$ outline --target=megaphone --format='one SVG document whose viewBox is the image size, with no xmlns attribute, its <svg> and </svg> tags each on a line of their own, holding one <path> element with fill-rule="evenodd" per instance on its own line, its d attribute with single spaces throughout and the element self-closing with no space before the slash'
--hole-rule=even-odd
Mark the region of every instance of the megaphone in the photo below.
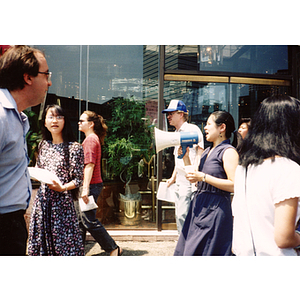
<svg viewBox="0 0 300 300">
<path fill-rule="evenodd" d="M 160 130 L 156 128 L 155 129 L 155 137 L 156 153 L 166 148 L 176 146 L 182 146 L 182 149 L 183 153 L 177 157 L 181 159 L 182 159 L 186 152 L 186 148 L 191 146 L 192 148 L 193 144 L 198 144 L 198 133 L 196 132 L 168 132 Z"/>
</svg>

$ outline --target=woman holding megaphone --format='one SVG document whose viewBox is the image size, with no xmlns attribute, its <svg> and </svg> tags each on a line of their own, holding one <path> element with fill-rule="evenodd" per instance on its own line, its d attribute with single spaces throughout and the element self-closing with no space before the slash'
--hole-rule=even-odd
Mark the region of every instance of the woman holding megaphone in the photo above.
<svg viewBox="0 0 300 300">
<path fill-rule="evenodd" d="M 216 111 L 211 114 L 204 129 L 206 134 L 206 140 L 212 143 L 212 146 L 205 149 L 202 155 L 198 171 L 188 173 L 186 177 L 191 183 L 197 182 L 197 189 L 192 202 L 180 236 L 175 251 L 174 255 L 178 256 L 182 255 L 186 256 L 199 255 L 207 256 L 218 255 L 231 255 L 232 237 L 233 225 L 230 193 L 234 192 L 234 177 L 236 168 L 238 164 L 238 154 L 236 150 L 230 143 L 231 134 L 235 132 L 234 120 L 230 113 L 223 111 Z M 189 149 L 183 158 L 185 165 L 191 165 L 188 154 Z M 180 155 L 182 151 L 180 147 L 178 154 Z"/>
</svg>

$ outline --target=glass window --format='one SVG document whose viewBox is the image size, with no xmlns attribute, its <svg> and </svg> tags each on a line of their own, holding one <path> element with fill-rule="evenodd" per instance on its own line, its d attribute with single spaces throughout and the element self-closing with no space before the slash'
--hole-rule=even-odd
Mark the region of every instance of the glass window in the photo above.
<svg viewBox="0 0 300 300">
<path fill-rule="evenodd" d="M 135 139 L 137 134 L 141 137 L 141 131 L 146 133 L 155 126 L 158 116 L 158 82 L 159 46 L 155 45 L 58 45 L 36 46 L 45 51 L 49 69 L 53 72 L 52 81 L 47 100 L 55 101 L 59 98 L 70 114 L 74 130 L 77 130 L 77 124 L 80 113 L 86 109 L 94 110 L 105 118 L 111 130 L 107 136 L 106 145 L 113 144 L 115 138 L 116 145 L 125 146 L 131 151 L 114 160 L 127 166 L 127 161 L 136 162 L 131 179 L 139 183 L 132 186 L 131 193 L 143 191 L 142 213 L 143 225 L 147 221 L 153 228 L 155 219 L 154 190 L 149 189 L 149 179 L 156 175 L 156 163 L 151 151 L 147 153 L 151 141 L 145 139 L 152 134 L 146 134 L 144 141 L 140 138 Z M 224 72 L 225 76 L 232 72 L 267 74 L 287 74 L 288 64 L 288 46 L 224 45 L 165 45 L 165 70 L 180 70 Z M 280 93 L 289 93 L 289 87 L 209 82 L 177 81 L 164 81 L 164 99 L 166 107 L 171 99 L 182 99 L 190 112 L 190 122 L 198 125 L 203 132 L 208 117 L 214 110 L 227 110 L 233 115 L 237 128 L 240 117 L 252 117 L 260 102 L 269 95 Z M 100 217 L 104 224 L 118 223 L 119 201 L 119 193 L 125 194 L 124 182 L 111 182 L 112 172 L 108 154 L 103 152 L 102 168 L 105 185 Z M 173 170 L 173 155 L 171 147 L 163 151 L 163 178 L 170 178 Z M 174 207 L 168 203 L 163 203 L 162 222 L 174 222 Z M 123 115 L 124 122 L 112 124 L 113 119 L 121 120 Z M 129 123 L 129 132 L 120 127 Z M 139 110 L 132 114 L 134 107 Z M 112 152 L 116 152 L 116 147 L 112 147 Z M 112 116 L 117 111 L 121 114 Z M 123 97 L 130 100 L 121 101 Z M 166 118 L 163 125 L 167 125 Z M 205 148 L 209 145 L 205 141 Z M 131 117 L 136 119 L 131 122 Z"/>
<path fill-rule="evenodd" d="M 52 85 L 48 92 L 64 97 L 75 97 L 73 98 L 88 100 L 89 102 L 102 104 L 114 97 L 124 97 L 128 98 L 133 96 L 137 99 L 142 99 L 143 95 L 143 45 L 100 45 L 86 46 L 76 45 L 72 46 L 62 45 L 57 46 L 53 45 L 37 45 L 36 48 L 46 51 L 45 52 L 49 68 L 53 72 L 52 81 Z"/>
<path fill-rule="evenodd" d="M 204 71 L 227 72 L 255 73 L 258 74 L 287 74 L 288 66 L 288 46 L 280 45 L 203 45 L 199 46 L 187 45 L 177 45 L 173 46 L 166 46 L 166 69 L 171 70 L 197 70 Z"/>
<path fill-rule="evenodd" d="M 166 69 L 171 70 L 197 70 L 198 68 L 198 56 L 199 49 L 197 45 L 169 45 L 165 47 L 165 63 Z"/>
<path fill-rule="evenodd" d="M 264 74 L 286 74 L 288 69 L 288 46 L 260 45 L 232 45 L 210 46 L 204 45 L 198 47 L 200 48 L 199 69 L 207 71 L 238 72 Z"/>
<path fill-rule="evenodd" d="M 252 117 L 257 109 L 261 101 L 274 94 L 287 94 L 290 92 L 288 87 L 284 87 L 260 85 L 239 84 L 217 83 L 180 82 L 174 81 L 168 81 L 170 82 L 165 82 L 164 95 L 166 102 L 166 107 L 172 99 L 182 99 L 186 105 L 190 115 L 190 122 L 198 125 L 204 135 L 204 130 L 203 129 L 209 116 L 213 111 L 220 110 L 225 110 L 231 113 L 235 120 L 236 128 L 238 127 L 240 117 Z"/>
<path fill-rule="evenodd" d="M 63 97 L 72 97 L 82 99 L 80 87 L 80 76 L 82 76 L 81 69 L 81 63 L 80 58 L 81 54 L 81 50 L 80 46 L 54 45 L 35 45 L 35 47 L 45 52 L 49 69 L 53 73 L 51 80 L 53 85 L 49 88 L 49 92 Z"/>
<path fill-rule="evenodd" d="M 142 93 L 143 87 L 142 83 L 143 75 L 143 46 L 139 45 L 108 45 L 98 46 L 89 46 L 89 73 L 88 81 L 89 101 L 100 103 L 103 103 L 115 97 L 123 97 L 129 98 L 133 96 L 137 99 L 142 99 Z"/>
</svg>

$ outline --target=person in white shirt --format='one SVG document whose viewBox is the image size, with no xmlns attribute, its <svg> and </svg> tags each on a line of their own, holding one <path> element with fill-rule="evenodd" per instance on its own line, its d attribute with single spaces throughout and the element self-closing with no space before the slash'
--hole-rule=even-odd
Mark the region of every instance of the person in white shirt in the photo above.
<svg viewBox="0 0 300 300">
<path fill-rule="evenodd" d="M 239 165 L 236 170 L 234 187 L 233 210 L 234 221 L 233 232 L 233 253 L 238 256 L 267 256 L 281 256 L 285 255 L 294 256 L 298 254 L 297 248 L 300 244 L 300 235 L 296 230 L 296 225 L 300 217 L 300 187 L 299 183 L 300 179 L 300 103 L 298 99 L 286 96 L 273 96 L 264 100 L 253 118 L 248 134 L 241 146 Z"/>
<path fill-rule="evenodd" d="M 167 109 L 163 110 L 162 113 L 166 113 L 169 124 L 175 127 L 177 132 L 198 132 L 198 144 L 194 145 L 193 148 L 189 149 L 189 155 L 191 164 L 195 166 L 195 170 L 198 170 L 201 155 L 203 151 L 204 146 L 203 139 L 203 135 L 201 131 L 197 125 L 187 123 L 188 117 L 188 111 L 183 101 L 173 99 L 170 103 Z M 190 203 L 190 197 L 193 191 L 196 190 L 195 186 L 190 183 L 186 178 L 184 174 L 177 172 L 176 167 L 184 167 L 183 159 L 178 159 L 178 152 L 179 146 L 176 146 L 174 150 L 175 167 L 171 177 L 167 180 L 167 184 L 168 188 L 172 183 L 176 185 L 175 213 L 178 233 L 180 234 L 187 214 L 189 209 Z"/>
</svg>

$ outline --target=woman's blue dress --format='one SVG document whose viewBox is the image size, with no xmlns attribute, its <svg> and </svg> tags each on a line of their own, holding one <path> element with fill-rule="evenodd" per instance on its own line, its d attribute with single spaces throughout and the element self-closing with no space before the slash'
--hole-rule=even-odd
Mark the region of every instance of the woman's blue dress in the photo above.
<svg viewBox="0 0 300 300">
<path fill-rule="evenodd" d="M 205 182 L 198 182 L 197 190 L 192 202 L 175 250 L 174 256 L 218 256 L 231 255 L 232 236 L 233 224 L 230 193 L 219 189 Z M 205 149 L 201 158 L 199 169 L 198 170 L 218 178 L 228 179 L 223 166 L 223 155 L 225 150 L 232 147 L 229 140 L 226 140 L 214 148 L 209 156 L 207 156 L 211 148 Z"/>
</svg>

